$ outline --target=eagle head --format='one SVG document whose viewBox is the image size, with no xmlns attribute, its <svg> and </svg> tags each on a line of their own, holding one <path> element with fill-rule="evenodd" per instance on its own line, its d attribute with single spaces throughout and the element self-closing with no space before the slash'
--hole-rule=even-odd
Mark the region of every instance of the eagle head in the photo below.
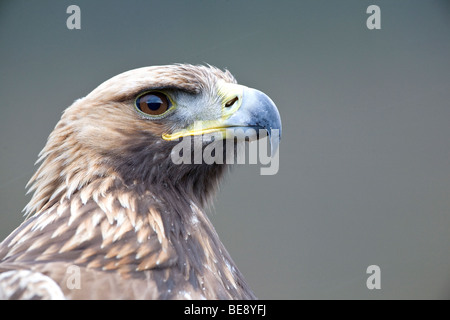
<svg viewBox="0 0 450 320">
<path fill-rule="evenodd" d="M 99 177 L 114 175 L 121 179 L 126 185 L 137 184 L 144 186 L 156 184 L 188 192 L 202 204 L 209 200 L 225 170 L 230 149 L 220 148 L 224 154 L 222 163 L 205 163 L 203 157 L 194 156 L 195 147 L 189 148 L 191 163 L 173 163 L 173 149 L 182 139 L 201 140 L 200 147 L 204 149 L 207 144 L 221 144 L 237 137 L 233 132 L 250 129 L 244 136 L 247 141 L 260 138 L 259 134 L 263 129 L 271 138 L 272 154 L 277 147 L 281 133 L 281 121 L 277 108 L 270 98 L 262 92 L 239 84 L 228 70 L 224 71 L 211 66 L 182 65 L 151 66 L 127 71 L 104 82 L 85 97 L 75 101 L 64 113 L 41 153 L 39 161 L 44 161 L 30 182 L 35 195 L 25 210 L 30 212 L 39 210 L 62 192 L 71 193 Z"/>
<path fill-rule="evenodd" d="M 273 151 L 278 144 L 281 128 L 280 116 L 273 102 L 262 92 L 237 84 L 231 73 L 209 66 L 169 65 L 140 68 L 120 74 L 108 80 L 66 109 L 39 156 L 40 166 L 29 182 L 33 197 L 25 209 L 29 217 L 0 244 L 0 297 L 134 299 L 139 298 L 162 299 L 229 299 L 233 298 L 250 299 L 255 297 L 220 240 L 204 210 L 228 165 L 229 153 L 234 154 L 239 137 L 236 132 L 244 132 L 244 140 L 257 140 L 268 133 Z M 66 270 L 79 271 L 79 290 L 72 282 L 72 277 Z M 209 161 L 203 156 L 206 151 L 215 156 L 224 155 L 223 161 Z M 175 162 L 174 156 L 194 156 L 193 161 Z M 201 157 L 196 156 L 199 149 Z"/>
</svg>

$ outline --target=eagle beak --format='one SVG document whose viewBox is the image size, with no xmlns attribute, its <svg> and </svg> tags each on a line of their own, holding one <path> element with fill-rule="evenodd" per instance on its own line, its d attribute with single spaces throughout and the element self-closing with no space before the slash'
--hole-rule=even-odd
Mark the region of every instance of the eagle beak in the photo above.
<svg viewBox="0 0 450 320">
<path fill-rule="evenodd" d="M 281 132 L 282 128 L 280 115 L 276 106 L 270 98 L 261 91 L 236 84 L 231 84 L 227 83 L 222 85 L 219 92 L 224 101 L 234 101 L 231 106 L 224 105 L 220 119 L 212 120 L 198 121 L 188 128 L 177 131 L 171 134 L 163 134 L 162 139 L 171 141 L 186 136 L 194 136 L 213 133 L 221 133 L 223 139 L 233 139 L 242 137 L 249 141 L 257 140 L 268 135 L 271 146 L 271 156 L 273 156 L 277 150 L 281 137 Z M 265 131 L 268 134 L 260 134 Z"/>
<path fill-rule="evenodd" d="M 238 110 L 227 119 L 223 121 L 224 126 L 229 130 L 237 131 L 235 130 L 240 129 L 244 130 L 244 135 L 248 137 L 250 141 L 260 139 L 266 135 L 260 135 L 261 131 L 262 130 L 266 131 L 269 137 L 269 141 L 271 145 L 271 156 L 273 156 L 277 150 L 281 137 L 282 126 L 279 112 L 275 104 L 267 95 L 260 91 L 252 88 L 244 87 L 242 95 L 242 103 Z M 248 133 L 249 129 L 252 129 L 250 134 Z"/>
</svg>

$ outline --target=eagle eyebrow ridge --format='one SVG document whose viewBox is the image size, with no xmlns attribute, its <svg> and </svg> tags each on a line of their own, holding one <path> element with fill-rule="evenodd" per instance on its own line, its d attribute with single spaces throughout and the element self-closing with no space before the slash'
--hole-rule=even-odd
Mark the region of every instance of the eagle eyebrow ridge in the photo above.
<svg viewBox="0 0 450 320">
<path fill-rule="evenodd" d="M 189 88 L 185 88 L 177 86 L 156 86 L 152 87 L 146 87 L 133 92 L 133 93 L 126 94 L 115 100 L 115 102 L 123 103 L 127 102 L 134 101 L 136 97 L 146 92 L 157 91 L 177 91 L 188 94 L 194 95 L 199 94 L 200 90 L 196 90 Z"/>
</svg>

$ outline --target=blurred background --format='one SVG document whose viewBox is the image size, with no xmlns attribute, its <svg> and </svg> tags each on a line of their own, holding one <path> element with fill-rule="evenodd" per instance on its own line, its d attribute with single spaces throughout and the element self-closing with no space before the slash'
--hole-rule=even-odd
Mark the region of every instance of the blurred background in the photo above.
<svg viewBox="0 0 450 320">
<path fill-rule="evenodd" d="M 106 79 L 124 71 L 143 66 L 174 63 L 209 64 L 229 69 L 240 83 L 266 92 L 279 107 L 283 123 L 279 172 L 273 176 L 261 176 L 259 165 L 238 165 L 224 182 L 210 216 L 223 242 L 258 297 L 264 299 L 449 299 L 450 293 L 450 2 L 446 0 L 422 1 L 408 0 L 371 1 L 359 0 L 323 1 L 214 0 L 168 1 L 43 1 L 1 0 L 0 8 L 0 239 L 6 237 L 23 219 L 21 211 L 31 197 L 25 195 L 25 186 L 35 169 L 34 162 L 65 108 L 76 99 L 84 96 Z M 66 9 L 71 3 L 81 7 L 81 30 L 68 30 Z M 381 8 L 381 30 L 368 30 L 366 8 L 374 3 Z M 381 290 L 368 290 L 366 268 L 375 264 L 381 268 Z"/>
</svg>

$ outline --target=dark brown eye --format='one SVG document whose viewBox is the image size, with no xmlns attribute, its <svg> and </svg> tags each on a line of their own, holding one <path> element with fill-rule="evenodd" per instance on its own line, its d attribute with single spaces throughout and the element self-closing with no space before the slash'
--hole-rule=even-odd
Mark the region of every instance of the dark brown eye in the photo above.
<svg viewBox="0 0 450 320">
<path fill-rule="evenodd" d="M 235 97 L 229 101 L 225 104 L 225 107 L 228 108 L 232 106 L 238 99 L 238 97 Z"/>
<path fill-rule="evenodd" d="M 148 93 L 141 96 L 137 98 L 136 103 L 136 107 L 141 111 L 146 114 L 154 116 L 161 115 L 169 109 L 170 105 L 170 101 L 167 96 L 161 93 L 157 92 L 151 92 L 153 93 Z"/>
</svg>

